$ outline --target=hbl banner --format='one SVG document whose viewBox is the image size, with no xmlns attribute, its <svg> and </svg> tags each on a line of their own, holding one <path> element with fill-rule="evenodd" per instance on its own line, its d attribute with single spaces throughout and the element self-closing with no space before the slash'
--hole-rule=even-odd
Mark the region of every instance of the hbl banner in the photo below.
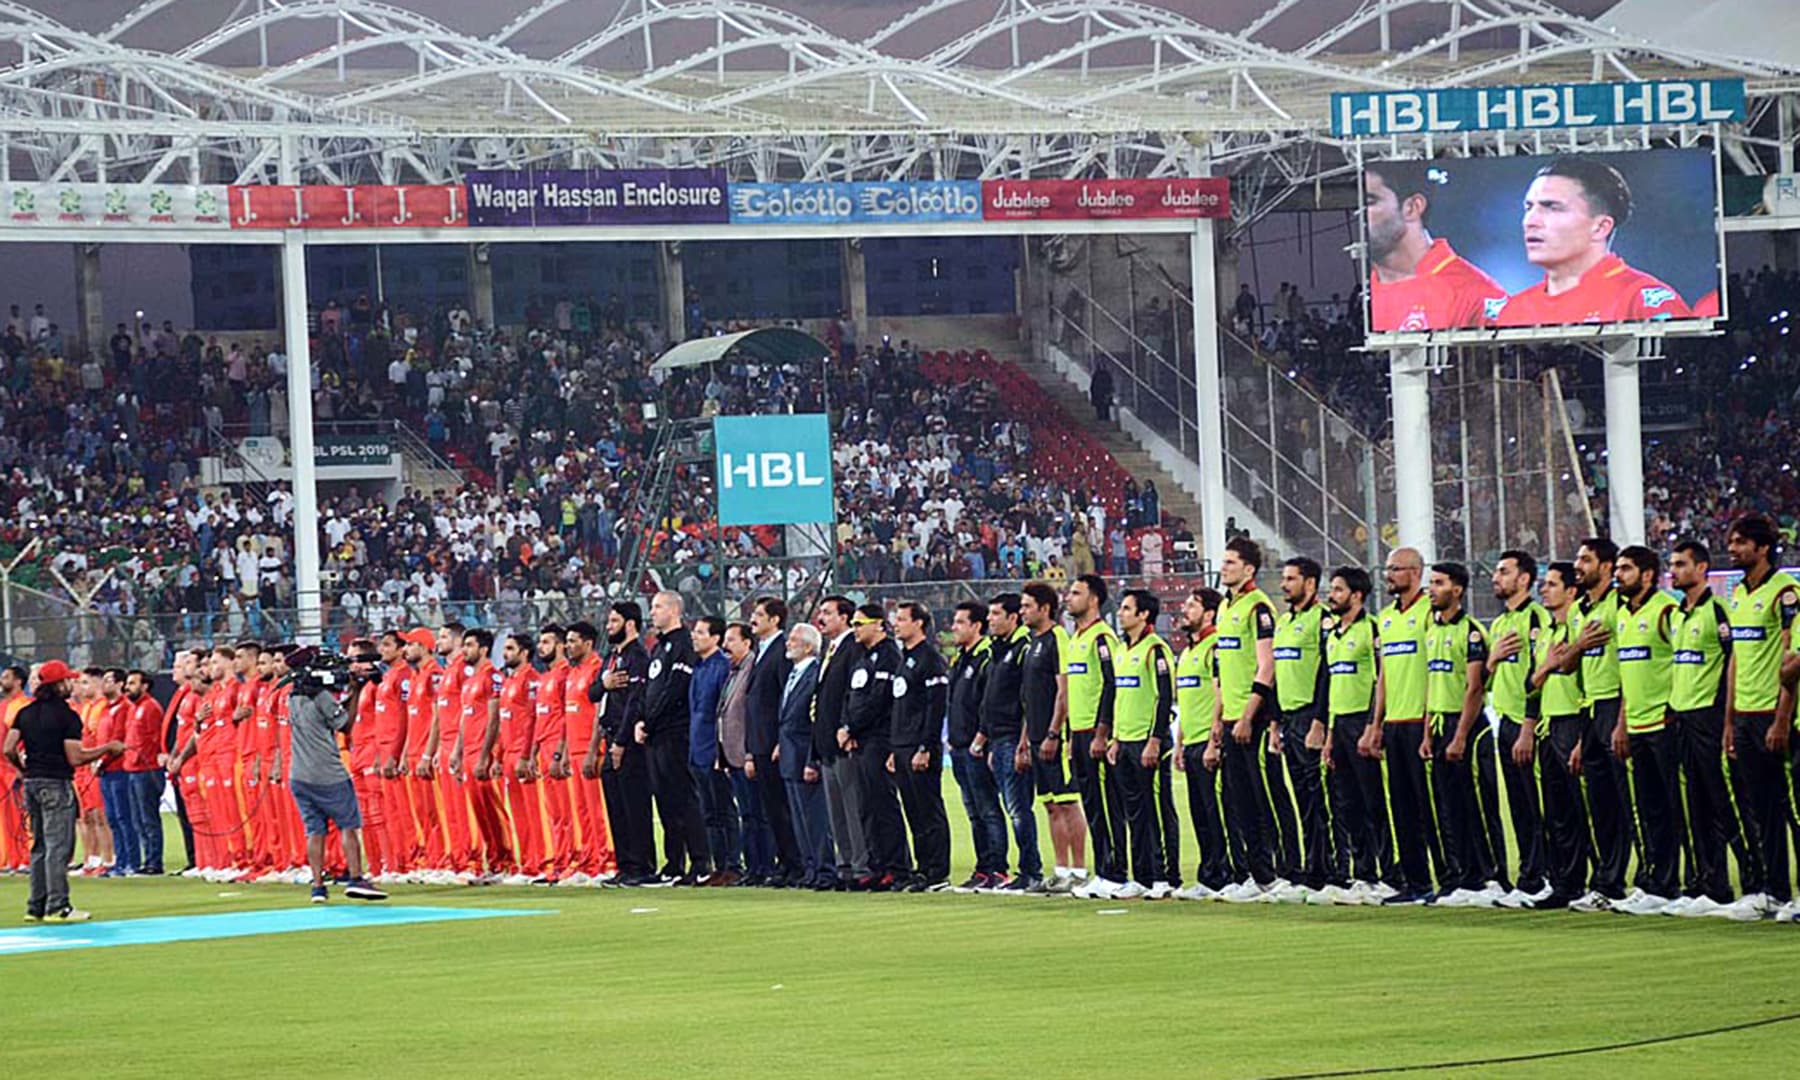
<svg viewBox="0 0 1800 1080">
<path fill-rule="evenodd" d="M 1746 103 L 1743 79 L 1699 79 L 1625 83 L 1586 83 L 1522 86 L 1464 87 L 1402 91 L 1333 93 L 1331 107 L 1331 134 L 1341 137 L 1444 133 L 1485 130 L 1538 130 L 1580 127 L 1656 125 L 1700 125 L 1744 120 Z"/>
<path fill-rule="evenodd" d="M 721 416 L 713 420 L 719 520 L 725 526 L 820 524 L 834 519 L 834 496 L 831 478 L 831 436 L 829 420 L 825 414 L 799 414 L 795 415 Z"/>
</svg>

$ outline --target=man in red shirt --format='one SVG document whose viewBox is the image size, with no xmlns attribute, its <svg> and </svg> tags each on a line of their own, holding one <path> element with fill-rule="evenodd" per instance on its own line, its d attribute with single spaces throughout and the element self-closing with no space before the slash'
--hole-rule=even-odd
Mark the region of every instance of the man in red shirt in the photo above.
<svg viewBox="0 0 1800 1080">
<path fill-rule="evenodd" d="M 535 758 L 538 695 L 541 676 L 529 661 L 535 648 L 527 634 L 510 634 L 503 647 L 504 675 L 499 696 L 499 744 L 494 767 L 504 794 L 505 811 L 513 826 L 512 847 L 518 854 L 517 872 L 506 880 L 505 884 L 532 884 L 544 881 L 549 868 L 543 845 L 543 812 L 539 796 L 541 788 Z"/>
<path fill-rule="evenodd" d="M 163 755 L 164 709 L 149 692 L 153 680 L 147 672 L 135 670 L 128 674 L 125 684 L 127 715 L 124 740 L 127 750 L 123 763 L 128 780 L 128 798 L 141 853 L 139 873 L 152 876 L 163 874 L 163 841 L 160 805 L 163 787 L 163 773 L 160 761 Z"/>
<path fill-rule="evenodd" d="M 510 839 L 510 833 L 495 780 L 495 753 L 499 730 L 500 692 L 504 679 L 489 657 L 493 646 L 493 634 L 481 627 L 465 631 L 463 657 L 466 667 L 460 690 L 461 720 L 457 743 L 451 761 L 461 769 L 472 818 L 489 875 L 509 876 L 517 871 Z"/>
<path fill-rule="evenodd" d="M 115 856 L 113 867 L 101 876 L 107 877 L 134 877 L 142 865 L 131 795 L 130 778 L 126 771 L 125 753 L 105 755 L 93 765 L 99 773 L 106 818 L 113 837 Z M 102 745 L 116 743 L 122 746 L 126 743 L 130 707 L 123 693 L 126 674 L 122 669 L 106 669 L 102 677 L 101 687 L 106 706 L 101 716 L 99 741 Z"/>
<path fill-rule="evenodd" d="M 441 807 L 446 837 L 446 867 L 460 880 L 466 883 L 474 879 L 475 852 L 470 821 L 470 809 L 461 764 L 452 752 L 458 748 L 462 713 L 461 692 L 468 668 L 463 655 L 463 641 L 466 629 L 462 624 L 454 622 L 439 629 L 435 646 L 444 668 L 434 705 L 438 732 L 434 769 L 439 780 Z"/>
<path fill-rule="evenodd" d="M 252 877 L 268 870 L 263 858 L 265 839 L 262 826 L 265 802 L 263 779 L 265 771 L 259 759 L 257 725 L 270 686 L 263 678 L 262 648 L 259 642 L 245 640 L 234 646 L 234 671 L 240 681 L 237 703 L 233 711 L 233 740 L 237 764 L 236 775 L 240 819 L 244 822 L 242 840 L 245 852 L 244 870 Z"/>
<path fill-rule="evenodd" d="M 1363 201 L 1370 272 L 1370 330 L 1405 332 L 1477 327 L 1482 326 L 1488 306 L 1505 301 L 1506 291 L 1486 273 L 1454 252 L 1446 239 L 1432 237 L 1426 226 L 1432 185 L 1442 170 L 1426 162 L 1382 162 L 1365 168 Z"/>
<path fill-rule="evenodd" d="M 564 629 L 554 624 L 540 629 L 537 647 L 537 657 L 540 673 L 537 695 L 537 715 L 532 766 L 538 777 L 548 823 L 547 857 L 551 865 L 547 873 L 554 882 L 570 874 L 574 862 L 575 824 L 571 801 L 571 769 L 564 750 L 565 714 L 564 691 L 570 668 L 564 657 Z"/>
<path fill-rule="evenodd" d="M 352 717 L 349 770 L 357 802 L 362 814 L 362 841 L 367 874 L 376 881 L 392 881 L 387 875 L 393 874 L 392 856 L 384 850 L 388 839 L 386 820 L 387 805 L 383 790 L 385 760 L 382 733 L 384 704 L 382 684 L 372 680 L 361 684 L 354 701 L 348 703 Z M 377 650 L 376 643 L 365 638 L 350 643 L 349 652 L 352 656 Z"/>
<path fill-rule="evenodd" d="M 211 826 L 210 805 L 203 795 L 202 775 L 199 760 L 199 710 L 211 690 L 210 655 L 199 649 L 191 651 L 187 675 L 187 692 L 178 704 L 175 750 L 167 766 L 171 782 L 177 784 L 186 808 L 194 839 L 195 855 L 193 863 L 181 874 L 185 877 L 196 877 L 217 867 L 217 838 Z"/>
<path fill-rule="evenodd" d="M 239 880 L 246 860 L 244 817 L 237 795 L 234 719 L 243 685 L 236 669 L 236 650 L 229 646 L 215 646 L 207 662 L 213 680 L 196 713 L 201 798 L 207 805 L 207 815 L 215 840 L 215 854 L 220 863 L 202 869 L 213 871 L 209 879 L 223 882 Z"/>
<path fill-rule="evenodd" d="M 566 880 L 578 885 L 616 872 L 616 858 L 599 779 L 575 771 L 569 748 L 580 747 L 585 755 L 594 742 L 598 712 L 597 704 L 589 699 L 589 687 L 602 676 L 603 664 L 595 649 L 596 627 L 584 621 L 570 624 L 564 638 L 569 667 L 563 685 L 564 733 L 554 756 L 571 775 L 572 800 L 576 827 L 574 875 Z M 603 741 L 598 750 L 603 758 L 608 751 Z"/>
<path fill-rule="evenodd" d="M 411 855 L 416 843 L 405 778 L 401 773 L 408 731 L 407 700 L 412 672 L 405 661 L 403 640 L 397 630 L 385 631 L 374 647 L 385 669 L 375 688 L 375 738 L 378 742 L 374 794 L 383 803 L 376 823 L 369 822 L 365 803 L 365 836 L 377 829 L 384 831 L 377 843 L 384 857 L 381 864 L 385 874 L 404 875 L 412 871 Z M 371 874 L 375 864 L 371 859 Z"/>
<path fill-rule="evenodd" d="M 414 876 L 424 880 L 447 884 L 446 844 L 437 788 L 434 782 L 440 739 L 437 705 L 445 672 L 434 657 L 435 637 L 429 629 L 416 628 L 403 635 L 403 654 L 411 674 L 406 691 L 406 740 L 399 768 L 406 786 L 407 800 L 415 830 L 413 846 L 407 857 Z"/>
<path fill-rule="evenodd" d="M 1494 325 L 1510 327 L 1656 321 L 1691 317 L 1689 309 L 1675 290 L 1651 275 L 1632 268 L 1611 250 L 1615 237 L 1630 219 L 1633 205 L 1630 187 L 1618 170 L 1594 157 L 1568 156 L 1556 158 L 1537 172 L 1524 200 L 1523 235 L 1528 261 L 1544 271 L 1544 279 L 1508 299 L 1492 317 Z"/>
</svg>

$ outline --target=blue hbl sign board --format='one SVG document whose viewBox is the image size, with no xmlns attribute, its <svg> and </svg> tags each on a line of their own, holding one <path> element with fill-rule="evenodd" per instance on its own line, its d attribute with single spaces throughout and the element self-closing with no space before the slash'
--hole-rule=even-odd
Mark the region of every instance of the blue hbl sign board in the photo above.
<svg viewBox="0 0 1800 1080">
<path fill-rule="evenodd" d="M 828 523 L 834 519 L 834 497 L 831 479 L 831 436 L 829 420 L 825 414 L 715 417 L 714 423 L 715 460 L 720 524 L 731 526 Z"/>
<path fill-rule="evenodd" d="M 1747 111 L 1743 79 L 1698 79 L 1621 83 L 1590 83 L 1523 86 L 1464 87 L 1405 91 L 1333 93 L 1331 107 L 1331 133 L 1343 137 L 1449 133 L 1486 130 L 1540 130 L 1579 127 L 1655 125 L 1695 125 L 1744 120 Z"/>
</svg>

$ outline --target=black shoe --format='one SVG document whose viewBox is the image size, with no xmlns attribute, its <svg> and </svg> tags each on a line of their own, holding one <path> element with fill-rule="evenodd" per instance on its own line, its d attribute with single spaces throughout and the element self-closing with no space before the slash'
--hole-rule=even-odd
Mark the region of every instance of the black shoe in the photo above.
<svg viewBox="0 0 1800 1080">
<path fill-rule="evenodd" d="M 812 881 L 809 886 L 812 891 L 819 892 L 836 891 L 840 884 L 836 878 L 820 876 Z"/>
<path fill-rule="evenodd" d="M 349 883 L 344 890 L 344 894 L 347 898 L 366 901 L 384 901 L 388 899 L 388 894 L 373 885 L 365 879 L 359 878 Z"/>
<path fill-rule="evenodd" d="M 862 875 L 850 880 L 847 886 L 848 891 L 855 892 L 862 892 L 875 891 L 874 886 L 880 880 L 872 875 Z"/>
<path fill-rule="evenodd" d="M 740 884 L 745 887 L 760 887 L 766 884 L 767 879 L 764 875 L 757 873 L 752 873 L 745 876 L 741 879 Z"/>
<path fill-rule="evenodd" d="M 161 866 L 143 868 L 139 872 L 140 876 L 163 876 L 165 872 Z"/>
<path fill-rule="evenodd" d="M 896 890 L 911 893 L 921 893 L 927 891 L 930 885 L 929 880 L 917 874 L 907 877 L 903 890 Z"/>
</svg>

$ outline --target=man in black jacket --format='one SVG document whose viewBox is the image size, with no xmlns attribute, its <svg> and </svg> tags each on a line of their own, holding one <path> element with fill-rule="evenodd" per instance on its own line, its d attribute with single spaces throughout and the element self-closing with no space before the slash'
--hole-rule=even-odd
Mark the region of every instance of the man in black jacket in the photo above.
<svg viewBox="0 0 1800 1080">
<path fill-rule="evenodd" d="M 839 746 L 854 764 L 862 784 L 862 823 L 869 847 L 869 873 L 854 886 L 880 892 L 909 886 L 913 879 L 893 776 L 889 773 L 894 679 L 903 664 L 899 646 L 888 636 L 884 609 L 878 604 L 866 604 L 857 609 L 851 626 L 862 653 L 851 673 L 838 738 Z"/>
<path fill-rule="evenodd" d="M 863 784 L 855 762 L 840 749 L 839 740 L 851 673 L 861 659 L 862 650 L 849 626 L 856 607 L 846 598 L 834 595 L 822 601 L 815 617 L 824 645 L 813 708 L 813 750 L 823 771 L 831 831 L 836 852 L 837 888 L 847 888 L 852 881 L 866 879 L 869 874 L 868 840 L 862 825 Z"/>
<path fill-rule="evenodd" d="M 679 592 L 661 591 L 651 602 L 651 621 L 658 637 L 651 653 L 644 692 L 643 715 L 632 737 L 645 747 L 649 784 L 663 831 L 664 863 L 660 874 L 665 884 L 695 884 L 711 874 L 710 858 L 693 778 L 689 767 L 689 687 L 696 659 L 689 633 L 683 624 L 684 604 Z"/>
<path fill-rule="evenodd" d="M 949 675 L 947 664 L 930 638 L 931 613 L 921 605 L 910 601 L 899 604 L 894 615 L 895 637 L 903 651 L 900 669 L 893 678 L 893 703 L 890 754 L 888 768 L 895 781 L 912 838 L 917 874 L 908 891 L 941 891 L 949 888 L 950 836 L 942 794 L 943 730 L 947 710 Z"/>
<path fill-rule="evenodd" d="M 650 662 L 640 639 L 642 612 L 636 601 L 621 601 L 613 604 L 606 619 L 606 633 L 610 648 L 600 676 L 588 685 L 588 699 L 599 704 L 599 714 L 581 773 L 587 779 L 598 772 L 618 866 L 617 883 L 623 885 L 660 884 L 660 880 L 653 871 L 654 843 L 646 748 L 634 735 L 641 728 L 642 700 Z M 584 635 L 592 628 L 578 622 L 569 629 L 575 641 L 571 649 L 589 647 Z M 604 763 L 599 760 L 603 737 L 608 748 Z M 571 661 L 579 662 L 584 658 L 571 651 Z"/>
<path fill-rule="evenodd" d="M 747 772 L 776 842 L 777 872 L 767 884 L 778 888 L 798 885 L 805 874 L 789 810 L 787 794 L 778 762 L 782 695 L 791 666 L 786 655 L 787 604 L 776 597 L 760 597 L 755 603 L 749 620 L 756 650 L 747 691 Z"/>
<path fill-rule="evenodd" d="M 952 617 L 951 630 L 957 646 L 957 659 L 951 670 L 947 706 L 947 734 L 953 774 L 961 791 L 964 808 L 971 830 L 976 861 L 974 874 L 957 889 L 971 891 L 1005 885 L 1008 848 L 1007 824 L 995 782 L 986 762 L 969 751 L 980 727 L 980 709 L 991 650 L 990 640 L 985 634 L 986 608 L 976 601 L 959 603 Z"/>
<path fill-rule="evenodd" d="M 971 753 L 987 759 L 1006 813 L 1011 821 L 1014 841 L 1018 849 L 1018 876 L 1004 885 L 1009 891 L 1045 893 L 1038 842 L 1035 801 L 1035 778 L 1028 759 L 1023 769 L 1017 766 L 1017 750 L 1024 733 L 1023 694 L 1023 665 L 1031 634 L 1020 622 L 1021 595 L 1009 592 L 996 595 L 989 604 L 990 656 L 982 698 L 980 727 L 971 746 Z"/>
</svg>

